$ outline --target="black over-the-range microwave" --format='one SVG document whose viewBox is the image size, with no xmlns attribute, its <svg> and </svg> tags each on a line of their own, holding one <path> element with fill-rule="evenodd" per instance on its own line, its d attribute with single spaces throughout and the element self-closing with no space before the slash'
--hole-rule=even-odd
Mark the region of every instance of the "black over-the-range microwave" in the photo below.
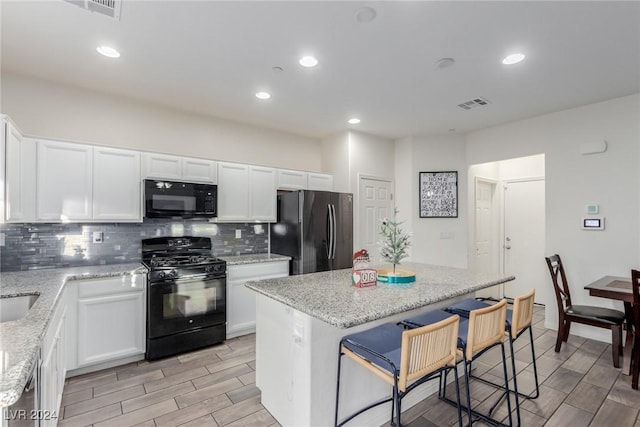
<svg viewBox="0 0 640 427">
<path fill-rule="evenodd" d="M 159 180 L 147 180 L 144 180 L 145 218 L 212 218 L 217 216 L 217 185 Z"/>
</svg>

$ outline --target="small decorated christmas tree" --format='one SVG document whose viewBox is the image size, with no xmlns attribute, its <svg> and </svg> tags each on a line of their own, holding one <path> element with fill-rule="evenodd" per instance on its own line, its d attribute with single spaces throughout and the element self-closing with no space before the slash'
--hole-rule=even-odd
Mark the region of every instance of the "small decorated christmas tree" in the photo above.
<svg viewBox="0 0 640 427">
<path fill-rule="evenodd" d="M 378 243 L 380 246 L 380 254 L 388 262 L 393 264 L 393 273 L 396 274 L 396 264 L 400 264 L 400 261 L 408 256 L 407 250 L 410 246 L 410 234 L 403 231 L 399 226 L 404 222 L 398 222 L 397 219 L 398 209 L 394 207 L 394 214 L 392 219 L 385 218 L 382 222 L 381 227 L 380 234 L 382 238 Z"/>
</svg>

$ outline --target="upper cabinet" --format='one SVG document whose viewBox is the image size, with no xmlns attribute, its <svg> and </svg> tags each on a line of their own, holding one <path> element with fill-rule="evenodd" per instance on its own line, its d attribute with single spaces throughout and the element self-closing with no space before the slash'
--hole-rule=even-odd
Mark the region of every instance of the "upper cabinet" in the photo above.
<svg viewBox="0 0 640 427">
<path fill-rule="evenodd" d="M 217 162 L 209 160 L 153 153 L 143 153 L 144 179 L 159 179 L 174 180 L 192 182 L 199 182 L 213 184 L 217 184 Z"/>
<path fill-rule="evenodd" d="M 93 147 L 93 205 L 92 218 L 97 221 L 105 221 L 138 222 L 142 220 L 141 198 L 141 181 L 140 152 L 134 151 L 102 147 Z"/>
<path fill-rule="evenodd" d="M 37 144 L 37 166 L 36 217 L 37 221 L 70 222 L 84 221 L 109 222 L 142 222 L 141 199 L 141 177 L 140 154 L 135 151 L 55 141 L 39 140 Z"/>
<path fill-rule="evenodd" d="M 249 199 L 250 213 L 249 218 L 252 220 L 270 222 L 276 222 L 277 212 L 276 171 L 272 168 L 253 166 L 249 166 L 249 178 L 250 200 Z"/>
<path fill-rule="evenodd" d="M 37 199 L 36 206 L 38 220 L 63 221 L 92 220 L 92 180 L 93 150 L 92 146 L 64 142 L 39 140 L 37 144 Z"/>
<path fill-rule="evenodd" d="M 300 171 L 279 169 L 278 171 L 277 186 L 278 189 L 293 190 L 300 190 L 307 189 L 308 177 L 308 173 Z"/>
<path fill-rule="evenodd" d="M 276 221 L 276 170 L 271 168 L 232 163 L 219 162 L 218 167 L 218 221 Z"/>
<path fill-rule="evenodd" d="M 6 200 L 6 222 L 31 222 L 35 220 L 36 186 L 36 144 L 35 140 L 23 137 L 16 127 L 10 122 L 6 121 L 4 126 L 6 163 L 6 172 L 4 189 L 6 191 L 4 201 Z"/>
<path fill-rule="evenodd" d="M 331 175 L 308 172 L 308 182 L 307 189 L 311 190 L 332 191 L 333 189 L 333 176 Z"/>
</svg>

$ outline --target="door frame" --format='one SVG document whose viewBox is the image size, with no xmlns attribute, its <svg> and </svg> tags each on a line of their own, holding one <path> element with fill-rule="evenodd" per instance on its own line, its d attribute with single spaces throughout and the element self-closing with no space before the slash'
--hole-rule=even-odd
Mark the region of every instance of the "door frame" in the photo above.
<svg viewBox="0 0 640 427">
<path fill-rule="evenodd" d="M 362 247 L 362 243 L 360 239 L 360 226 L 361 204 L 360 185 L 363 179 L 386 182 L 390 184 L 391 190 L 390 199 L 392 203 L 392 207 L 395 207 L 395 180 L 388 178 L 379 176 L 357 173 L 357 187 L 355 193 L 354 191 L 356 211 L 357 213 L 354 217 L 354 231 L 353 229 L 354 237 L 353 241 L 354 243 L 354 251 Z"/>
</svg>

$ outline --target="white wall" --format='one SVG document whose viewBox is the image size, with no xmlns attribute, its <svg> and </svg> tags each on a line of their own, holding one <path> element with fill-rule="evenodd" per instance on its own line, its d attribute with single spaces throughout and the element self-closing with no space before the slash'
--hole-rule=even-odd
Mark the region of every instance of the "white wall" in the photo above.
<svg viewBox="0 0 640 427">
<path fill-rule="evenodd" d="M 446 135 L 445 136 L 415 137 L 396 142 L 396 155 L 402 156 L 402 162 L 396 158 L 396 182 L 404 184 L 396 187 L 396 193 L 401 205 L 399 205 L 403 218 L 409 215 L 412 233 L 411 261 L 458 267 L 467 267 L 467 164 L 465 160 L 465 141 L 462 135 Z M 419 218 L 418 181 L 419 171 L 458 171 L 458 218 Z M 452 236 L 452 238 L 441 238 L 446 235 Z"/>
<path fill-rule="evenodd" d="M 622 304 L 589 296 L 582 286 L 604 275 L 630 276 L 630 268 L 638 268 L 640 251 L 638 243 L 640 212 L 639 174 L 637 164 L 640 154 L 640 94 L 629 96 L 494 127 L 467 135 L 467 162 L 472 164 L 518 157 L 541 153 L 545 153 L 546 199 L 546 254 L 560 253 L 566 266 L 574 304 L 590 304 L 622 308 Z M 601 215 L 606 216 L 606 231 L 584 231 L 580 229 L 580 218 L 585 215 L 585 206 L 590 203 L 599 203 Z M 607 139 L 610 148 L 604 153 L 584 156 L 579 153 L 581 144 Z M 611 334 L 606 331 L 574 325 L 571 332 L 609 341 Z M 557 324 L 556 306 L 546 308 L 547 326 L 555 328 Z M 546 285 L 551 286 L 550 278 Z"/>
<path fill-rule="evenodd" d="M 326 138 L 321 141 L 321 145 L 322 167 L 325 172 L 333 175 L 334 191 L 341 192 L 350 192 L 350 175 L 349 152 L 349 132 L 343 132 Z"/>
<path fill-rule="evenodd" d="M 0 111 L 10 116 L 27 135 L 151 151 L 302 170 L 321 172 L 321 146 L 318 140 L 240 123 L 162 107 L 135 100 L 19 75 L 3 73 L 1 82 L 2 92 Z"/>
</svg>

